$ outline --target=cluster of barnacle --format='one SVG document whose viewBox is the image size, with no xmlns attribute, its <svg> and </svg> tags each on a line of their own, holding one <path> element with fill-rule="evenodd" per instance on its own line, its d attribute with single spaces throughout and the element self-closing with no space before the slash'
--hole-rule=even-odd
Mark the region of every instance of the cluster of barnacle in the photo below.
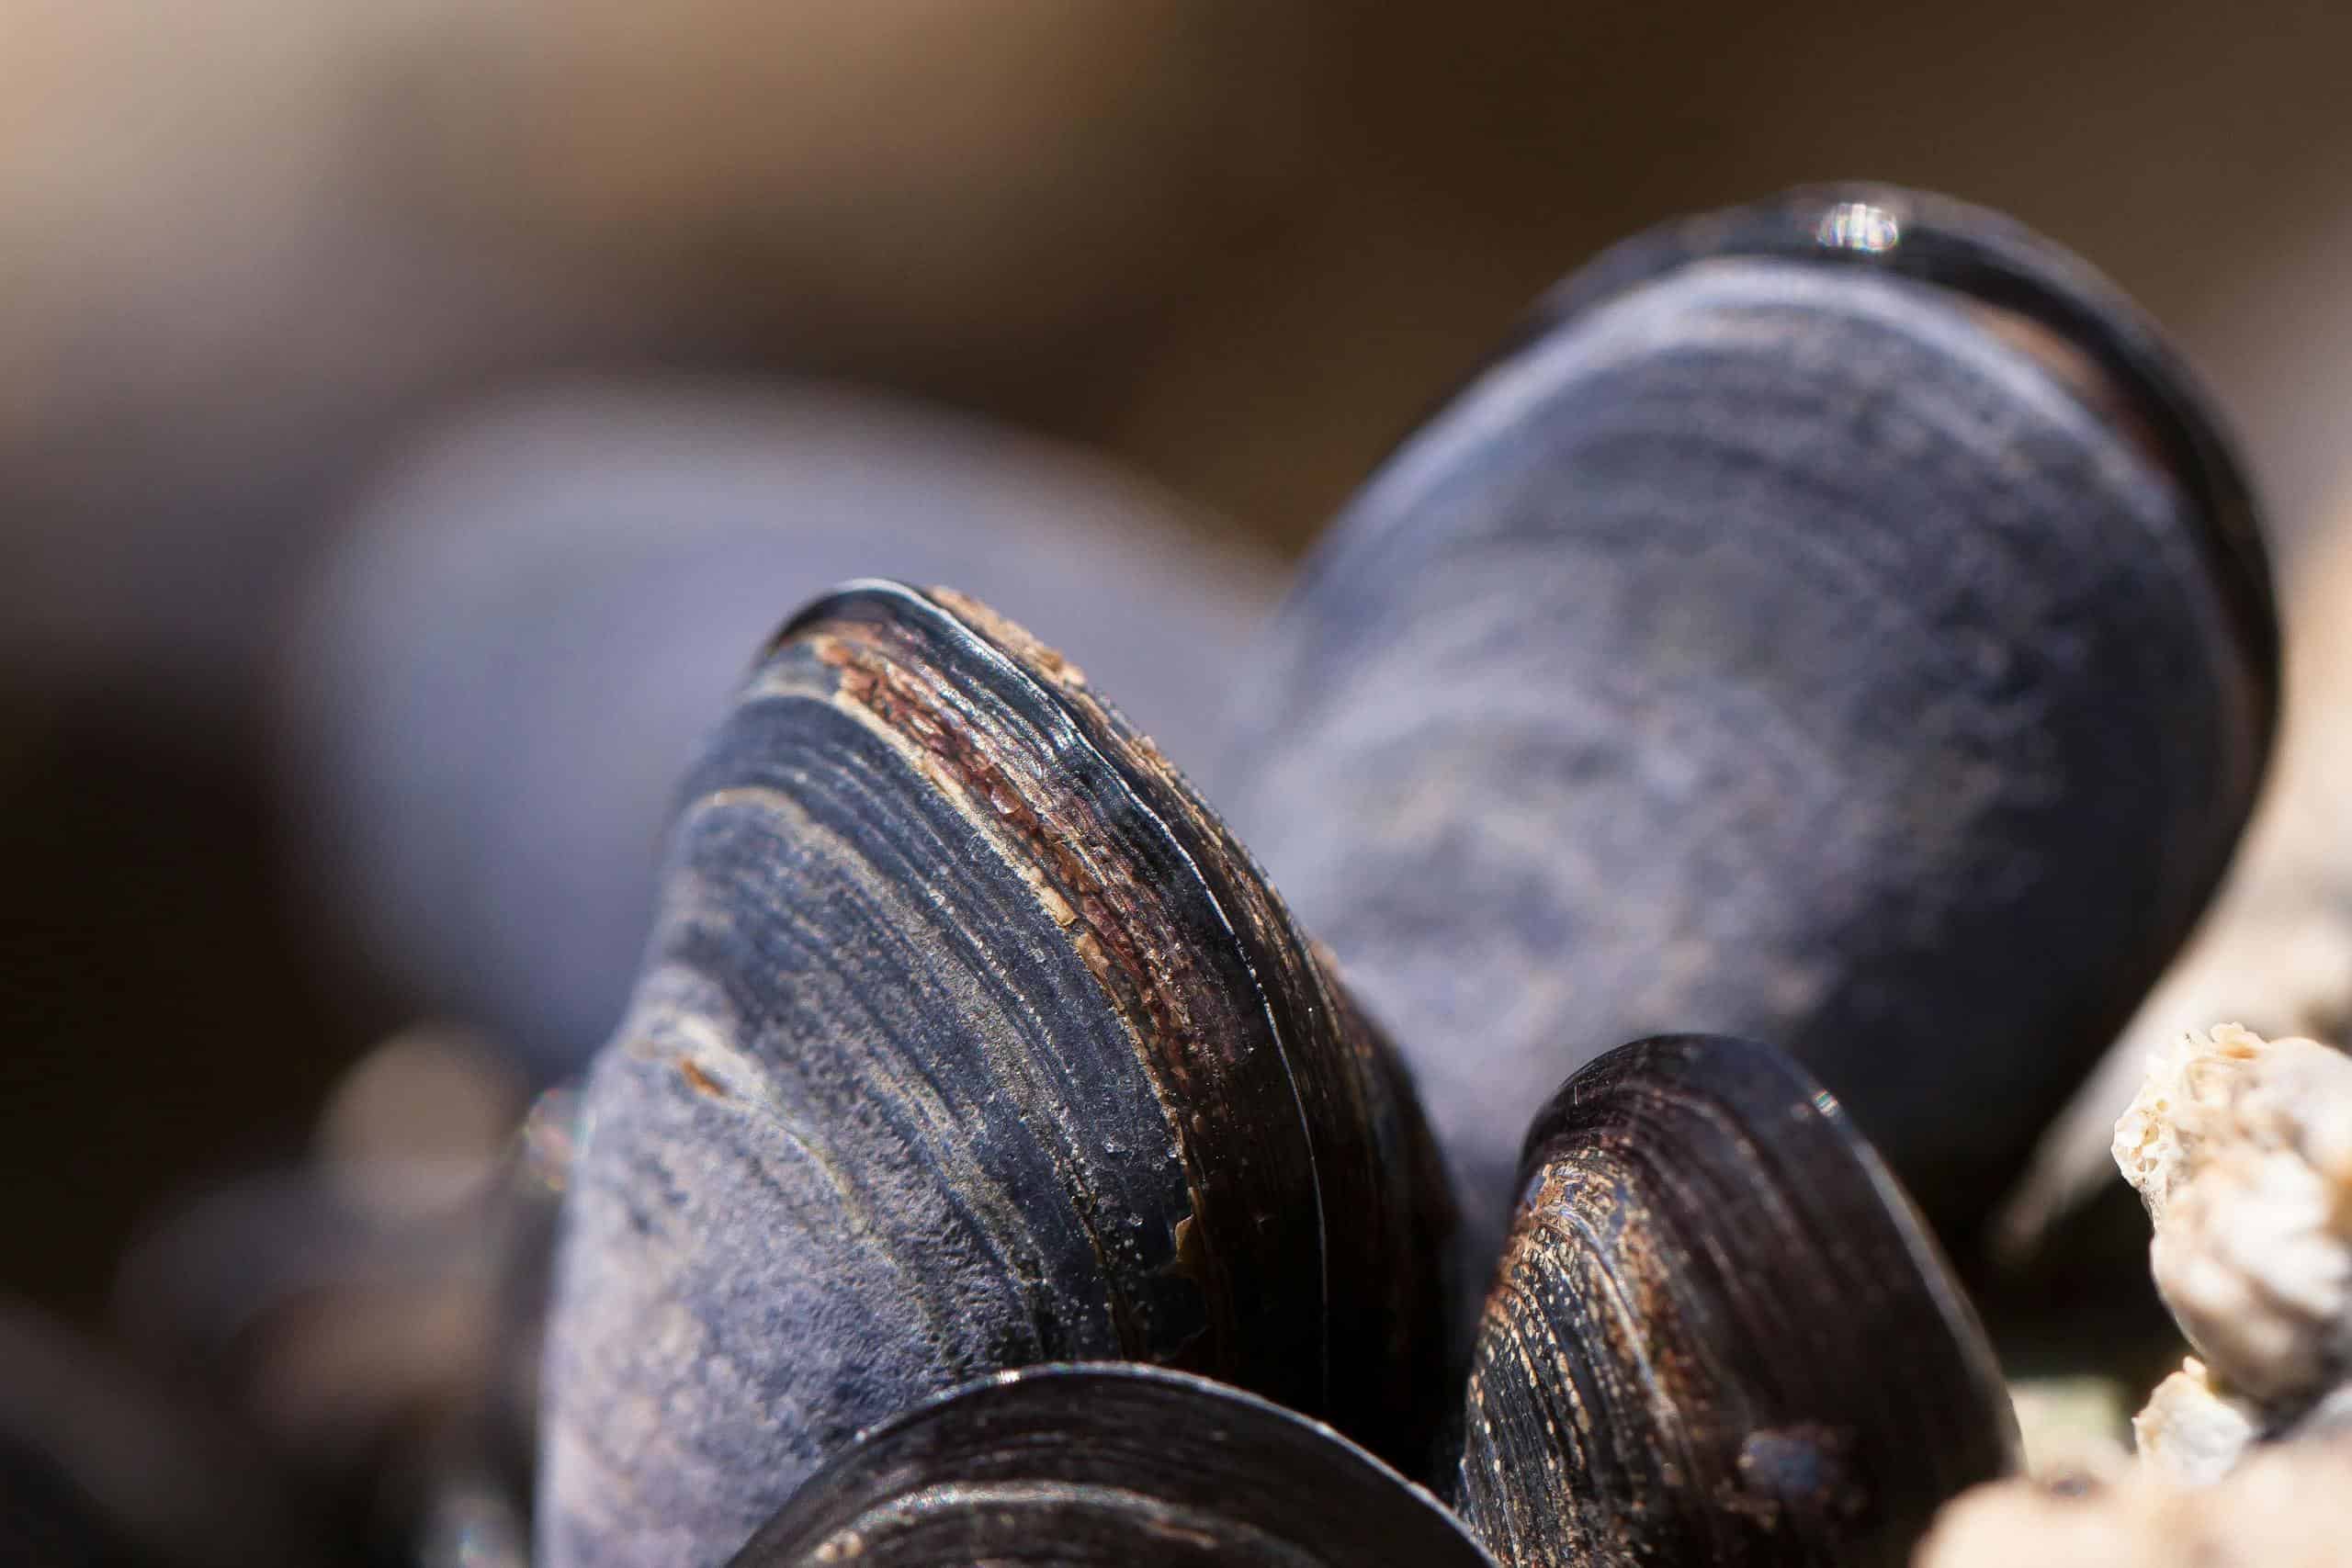
<svg viewBox="0 0 2352 1568">
<path fill-rule="evenodd" d="M 1998 218 L 1905 193 L 1835 191 L 1679 223 L 1608 254 L 1548 300 L 1526 333 L 1394 457 L 1320 547 L 1253 672 L 1220 795 L 1282 875 L 1281 897 L 1229 829 L 1071 663 L 960 595 L 864 581 L 803 609 L 770 644 L 684 792 L 647 965 L 585 1091 L 544 1362 L 538 1551 L 551 1567 L 942 1562 L 1902 1564 L 1952 1497 L 2016 1467 L 2018 1430 L 1993 1355 L 1931 1233 L 1970 1247 L 2030 1146 L 2199 914 L 2247 813 L 2274 716 L 2277 630 L 2246 489 L 2183 376 L 2142 319 L 2079 265 Z M 2264 1334 L 2241 1298 L 2171 1280 L 2237 1329 L 2186 1314 L 2200 1346 Z"/>
<path fill-rule="evenodd" d="M 2154 1219 L 2153 1273 L 2165 1302 L 2198 1353 L 2158 1385 L 2132 1425 L 2140 1463 L 2114 1473 L 2068 1476 L 2061 1485 L 2007 1483 L 1964 1498 L 1939 1522 L 1921 1559 L 1922 1568 L 2116 1563 L 2166 1568 L 2325 1568 L 2344 1555 L 2336 1503 L 2352 1479 L 2352 1055 L 2306 1039 L 2266 1040 L 2233 1024 L 2182 1039 L 2150 1059 L 2141 1093 L 2116 1124 L 2112 1156 Z"/>
</svg>

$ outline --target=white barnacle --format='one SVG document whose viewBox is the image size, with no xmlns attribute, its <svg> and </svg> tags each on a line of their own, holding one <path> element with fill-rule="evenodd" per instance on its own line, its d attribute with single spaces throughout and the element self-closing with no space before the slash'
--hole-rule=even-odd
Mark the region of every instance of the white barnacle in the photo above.
<svg viewBox="0 0 2352 1568">
<path fill-rule="evenodd" d="M 2307 1039 L 2266 1040 L 2229 1024 L 2183 1040 L 2153 1058 L 2142 1091 L 2115 1126 L 2114 1158 L 2146 1203 L 2155 1229 L 2151 1258 L 2158 1291 L 2221 1385 L 2267 1404 L 2308 1398 L 2342 1373 L 2352 1348 L 2352 1056 Z"/>
<path fill-rule="evenodd" d="M 2262 1419 L 2258 1408 L 2215 1387 L 2206 1366 L 2192 1357 L 2159 1384 L 2132 1424 L 2135 1448 L 2143 1462 L 2172 1481 L 2189 1485 L 2211 1484 L 2231 1471 L 2257 1438 Z"/>
</svg>

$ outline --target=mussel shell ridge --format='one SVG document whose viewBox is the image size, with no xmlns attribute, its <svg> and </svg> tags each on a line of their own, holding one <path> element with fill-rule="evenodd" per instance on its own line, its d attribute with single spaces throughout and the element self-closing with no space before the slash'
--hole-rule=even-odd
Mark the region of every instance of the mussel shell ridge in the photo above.
<svg viewBox="0 0 2352 1568">
<path fill-rule="evenodd" d="M 2106 392 L 2141 445 L 2186 495 L 2196 521 L 2193 531 L 2245 660 L 2248 697 L 2260 733 L 2252 754 L 2261 756 L 2276 721 L 2280 644 L 2275 592 L 2254 492 L 2231 439 L 2193 373 L 2140 308 L 2092 265 L 2000 212 L 1929 192 L 1864 182 L 1796 187 L 1769 199 L 1664 225 L 1610 248 L 1542 300 L 1522 332 L 1531 337 L 1681 266 L 1733 261 L 1796 261 L 1909 280 L 2030 322 L 2078 355 L 2104 379 Z"/>
<path fill-rule="evenodd" d="M 1779 1053 L 1740 1040 L 1683 1035 L 1643 1041 L 1601 1056 L 1572 1078 L 1536 1120 L 1522 1165 L 1523 1197 L 1478 1337 L 1466 1405 L 1457 1505 L 1487 1547 L 1509 1564 L 1727 1563 L 1900 1568 L 1942 1501 L 2015 1465 L 2018 1429 L 1990 1348 L 1909 1202 L 1836 1102 Z"/>
<path fill-rule="evenodd" d="M 1419 1457 L 1439 1407 L 1446 1201 L 1432 1147 L 1404 1079 L 1320 967 L 1246 856 L 1149 745 L 1091 693 L 1075 667 L 968 600 L 865 582 L 819 601 L 781 633 L 688 784 L 650 952 L 628 1019 L 593 1073 L 550 1329 L 542 1530 L 552 1563 L 717 1562 L 852 1435 L 975 1376 L 1048 1360 L 1127 1359 L 1205 1372 L 1332 1421 L 1385 1452 Z"/>
<path fill-rule="evenodd" d="M 1231 1562 L 1295 1568 L 1494 1568 L 1442 1506 L 1328 1427 L 1212 1382 L 1138 1366 L 1047 1367 L 1005 1375 L 929 1404 L 865 1437 L 819 1473 L 734 1560 L 733 1568 L 786 1568 L 851 1562 L 872 1568 L 921 1568 L 944 1562 L 1042 1562 L 1182 1568 Z"/>
</svg>

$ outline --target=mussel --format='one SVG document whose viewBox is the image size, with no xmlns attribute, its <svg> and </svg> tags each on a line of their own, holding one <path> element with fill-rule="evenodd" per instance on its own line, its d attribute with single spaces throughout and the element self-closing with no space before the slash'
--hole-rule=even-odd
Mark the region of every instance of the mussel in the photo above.
<svg viewBox="0 0 2352 1568">
<path fill-rule="evenodd" d="M 1991 1349 L 1906 1197 L 1834 1100 L 1777 1050 L 1728 1037 L 1675 1036 L 1642 1041 L 1602 1055 L 1573 1077 L 1534 1120 L 1520 1167 L 1523 1193 L 1477 1335 L 1454 1497 L 1472 1530 L 1510 1568 L 1668 1563 L 1901 1568 L 1942 1502 L 2016 1464 L 2018 1430 Z"/>
<path fill-rule="evenodd" d="M 2278 632 L 2248 488 L 2190 378 L 2138 311 L 2083 265 L 2003 219 L 1935 197 L 1863 186 L 1810 191 L 1669 226 L 1604 254 L 1550 298 L 1519 342 L 1398 450 L 1324 539 L 1278 619 L 1220 786 L 1220 803 L 1408 1056 L 1487 1255 L 1500 1240 L 1522 1114 L 1578 1060 L 1563 1044 L 1700 1028 L 1782 1042 L 1847 1104 L 1965 1264 L 1987 1209 L 2196 918 L 2230 852 L 2265 761 L 2276 698 Z"/>
<path fill-rule="evenodd" d="M 1236 1563 L 1277 1568 L 1495 1568 L 1439 1501 L 1328 1427 L 1230 1388 L 1186 1374 L 1131 1365 L 1057 1366 L 1008 1373 L 923 1405 L 865 1437 L 821 1470 L 733 1560 L 732 1568 L 806 1568 L 851 1562 L 871 1568 L 925 1568 L 946 1562 L 1097 1564 L 1145 1568 Z"/>
<path fill-rule="evenodd" d="M 538 1551 L 549 1565 L 720 1562 L 828 1455 L 924 1397 L 995 1371 L 1056 1360 L 1132 1359 L 1197 1371 L 1324 1419 L 1385 1455 L 1419 1461 L 1443 1413 L 1450 1208 L 1434 1149 L 1406 1079 L 1237 844 L 1150 744 L 1095 695 L 1077 668 L 968 599 L 865 581 L 817 601 L 781 631 L 691 775 L 674 830 L 652 947 L 626 1021 L 592 1071 L 564 1219 L 546 1364 Z"/>
</svg>

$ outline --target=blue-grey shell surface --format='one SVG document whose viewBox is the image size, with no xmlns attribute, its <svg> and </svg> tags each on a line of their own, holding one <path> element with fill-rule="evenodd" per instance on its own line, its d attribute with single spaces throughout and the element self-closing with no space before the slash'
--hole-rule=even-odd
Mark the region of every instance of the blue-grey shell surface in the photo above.
<svg viewBox="0 0 2352 1568">
<path fill-rule="evenodd" d="M 2278 672 L 2267 575 L 2245 486 L 2186 377 L 2138 315 L 2082 266 L 1996 217 L 1921 196 L 1827 192 L 1677 225 L 1607 255 L 1566 286 L 1518 342 L 1398 450 L 1333 525 L 1276 621 L 1222 778 L 1221 804 L 1409 1059 L 1454 1172 L 1477 1253 L 1491 1258 L 1509 1209 L 1523 1116 L 1569 1069 L 1617 1042 L 1667 1031 L 1714 1031 L 1783 1043 L 1845 1101 L 1965 1263 L 1982 1217 L 2022 1168 L 2032 1140 L 2132 1010 L 2203 907 L 2250 806 L 2267 749 Z M 2086 361 L 2121 415 L 2053 361 Z"/>
</svg>

